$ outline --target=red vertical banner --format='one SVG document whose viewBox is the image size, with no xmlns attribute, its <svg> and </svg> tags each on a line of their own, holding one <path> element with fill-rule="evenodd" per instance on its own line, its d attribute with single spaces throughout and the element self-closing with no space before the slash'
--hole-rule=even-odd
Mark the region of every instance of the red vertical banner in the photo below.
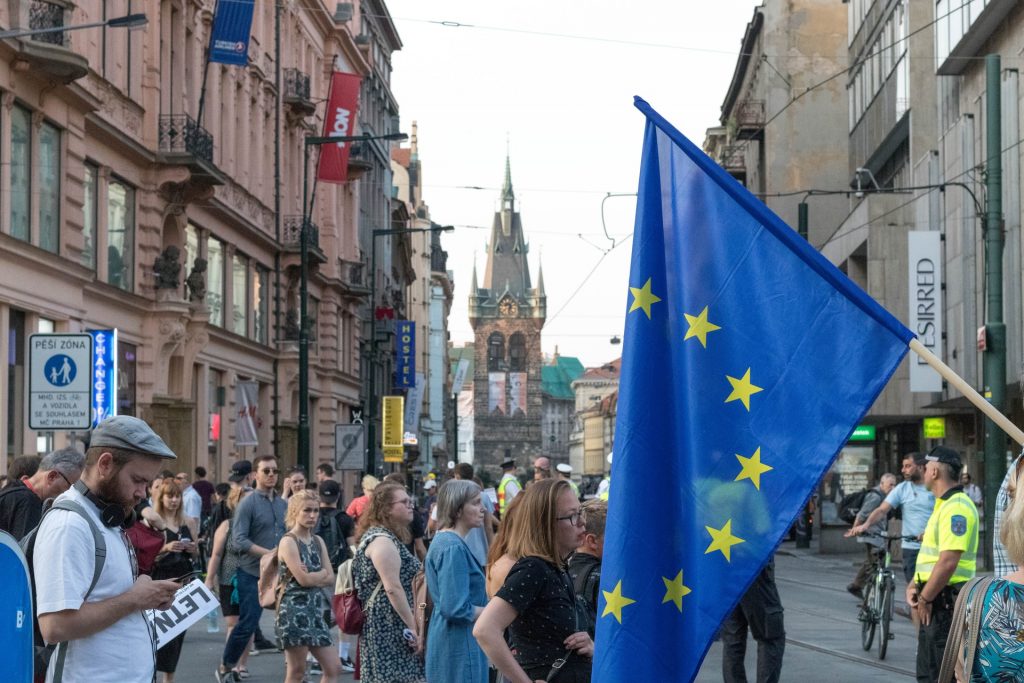
<svg viewBox="0 0 1024 683">
<path fill-rule="evenodd" d="M 349 136 L 354 134 L 361 79 L 357 74 L 333 72 L 324 123 L 324 136 Z M 317 176 L 318 180 L 327 182 L 342 183 L 347 181 L 347 167 L 351 142 L 338 142 L 321 146 Z"/>
</svg>

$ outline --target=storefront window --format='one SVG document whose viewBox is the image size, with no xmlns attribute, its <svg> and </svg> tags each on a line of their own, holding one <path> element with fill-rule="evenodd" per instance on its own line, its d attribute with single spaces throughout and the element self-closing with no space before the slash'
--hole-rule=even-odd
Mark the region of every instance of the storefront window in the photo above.
<svg viewBox="0 0 1024 683">
<path fill-rule="evenodd" d="M 117 379 L 117 414 L 122 415 L 136 416 L 136 395 L 137 347 L 133 344 L 118 340 Z"/>
<path fill-rule="evenodd" d="M 25 364 L 26 321 L 24 311 L 9 309 L 8 356 L 7 418 L 7 454 L 20 455 L 22 451 L 23 398 L 25 394 L 24 376 Z"/>
</svg>

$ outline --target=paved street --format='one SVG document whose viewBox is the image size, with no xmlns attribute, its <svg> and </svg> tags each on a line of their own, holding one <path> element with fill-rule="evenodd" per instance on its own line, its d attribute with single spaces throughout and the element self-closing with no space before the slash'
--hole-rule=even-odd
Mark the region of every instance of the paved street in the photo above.
<svg viewBox="0 0 1024 683">
<path fill-rule="evenodd" d="M 793 544 L 786 542 L 777 557 L 777 581 L 786 611 L 787 646 L 782 681 L 821 681 L 825 670 L 832 681 L 912 681 L 916 646 L 915 635 L 909 620 L 897 616 L 894 622 L 894 638 L 884 661 L 877 660 L 877 646 L 867 653 L 860 647 L 860 625 L 857 619 L 857 601 L 844 590 L 853 574 L 860 555 L 822 556 L 793 548 Z M 213 680 L 212 672 L 222 651 L 223 633 L 208 634 L 205 620 L 191 629 L 186 640 L 177 679 L 186 683 Z M 284 656 L 278 653 L 251 657 L 249 664 L 252 682 L 282 681 L 284 674 Z M 721 648 L 716 642 L 710 650 L 697 680 L 706 683 L 721 682 Z M 752 681 L 756 665 L 756 642 L 750 640 L 747 669 Z M 268 635 L 273 633 L 273 614 L 264 612 L 263 627 Z M 353 681 L 352 674 L 344 674 L 341 681 Z M 902 596 L 902 585 L 896 595 Z"/>
<path fill-rule="evenodd" d="M 864 651 L 860 644 L 860 623 L 857 619 L 858 600 L 845 591 L 862 554 L 822 556 L 805 550 L 795 550 L 793 542 L 785 542 L 776 557 L 777 583 L 785 610 L 787 642 L 781 681 L 819 681 L 827 678 L 836 682 L 893 681 L 913 680 L 916 639 L 914 628 L 907 618 L 896 616 L 893 622 L 894 639 L 890 641 L 885 661 L 877 659 L 877 635 L 871 651 Z M 697 680 L 706 683 L 721 681 L 721 646 L 716 642 L 710 650 Z M 756 643 L 750 638 L 747 653 L 747 676 L 753 681 L 756 670 Z M 904 585 L 897 583 L 896 606 L 903 606 Z"/>
</svg>

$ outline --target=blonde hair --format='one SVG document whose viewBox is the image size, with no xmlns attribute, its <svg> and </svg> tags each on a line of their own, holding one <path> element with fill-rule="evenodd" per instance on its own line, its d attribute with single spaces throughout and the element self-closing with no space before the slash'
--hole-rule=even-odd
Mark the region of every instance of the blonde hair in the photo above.
<svg viewBox="0 0 1024 683">
<path fill-rule="evenodd" d="M 319 511 L 319 499 L 317 495 L 311 491 L 307 490 L 302 490 L 295 493 L 289 498 L 288 505 L 285 517 L 285 527 L 290 530 L 297 522 L 304 506 L 307 501 L 314 503 L 314 504 Z"/>
<path fill-rule="evenodd" d="M 234 512 L 241 501 L 250 490 L 242 486 L 237 486 L 230 490 L 226 499 L 226 505 L 229 511 Z"/>
<path fill-rule="evenodd" d="M 1020 566 L 1024 565 L 1024 496 L 1015 496 L 1010 499 L 1009 505 L 1002 517 L 1000 532 L 1000 539 L 1005 547 L 1008 555 L 1014 564 Z"/>
<path fill-rule="evenodd" d="M 360 540 L 367 530 L 373 527 L 382 527 L 388 529 L 397 536 L 402 543 L 409 543 L 411 539 L 411 532 L 407 524 L 396 522 L 392 517 L 391 508 L 398 492 L 406 492 L 405 487 L 397 484 L 389 483 L 381 483 L 375 489 L 366 508 L 359 518 L 357 536 Z"/>
<path fill-rule="evenodd" d="M 171 520 L 171 524 L 167 525 L 173 527 L 175 531 L 181 528 L 185 523 L 183 499 L 179 505 L 178 509 L 172 513 L 164 506 L 164 498 L 169 495 L 177 495 L 180 499 L 182 495 L 182 488 L 173 477 L 169 478 L 165 478 L 159 491 L 152 502 L 154 510 L 160 517 L 166 521 Z M 171 513 L 171 517 L 167 516 Z"/>
<path fill-rule="evenodd" d="M 557 500 L 563 491 L 572 491 L 566 480 L 545 479 L 540 481 L 536 481 L 515 497 L 516 502 L 522 499 L 515 514 L 518 523 L 507 527 L 503 524 L 497 535 L 506 537 L 501 540 L 505 545 L 505 554 L 516 560 L 529 556 L 539 557 L 559 567 L 564 562 L 559 555 L 555 538 L 556 534 Z"/>
<path fill-rule="evenodd" d="M 587 501 L 582 505 L 581 509 L 583 521 L 586 533 L 592 534 L 599 539 L 604 536 L 606 523 L 607 511 L 607 501 L 595 498 Z"/>
</svg>

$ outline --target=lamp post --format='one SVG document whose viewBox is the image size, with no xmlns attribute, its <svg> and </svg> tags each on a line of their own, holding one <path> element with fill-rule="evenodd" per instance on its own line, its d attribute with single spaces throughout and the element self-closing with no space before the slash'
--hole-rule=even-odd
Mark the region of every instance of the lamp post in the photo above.
<svg viewBox="0 0 1024 683">
<path fill-rule="evenodd" d="M 297 464 L 308 471 L 310 462 L 309 391 L 309 333 L 307 313 L 307 305 L 309 266 L 309 229 L 314 197 L 307 202 L 308 187 L 309 156 L 311 147 L 325 144 L 358 142 L 376 140 L 399 141 L 405 140 L 408 136 L 402 132 L 383 135 L 374 135 L 366 134 L 346 136 L 308 136 L 304 138 L 303 157 L 302 222 L 300 228 L 300 309 L 299 332 L 298 445 Z"/>
<path fill-rule="evenodd" d="M 371 266 L 370 275 L 371 279 L 370 296 L 370 358 L 368 374 L 367 403 L 367 452 L 366 473 L 371 474 L 376 474 L 376 436 L 375 421 L 377 413 L 376 379 L 375 375 L 377 355 L 376 322 L 376 242 L 378 237 L 402 234 L 445 232 L 454 230 L 454 226 L 449 225 L 424 228 L 376 229 L 372 231 L 371 246 Z"/>
<path fill-rule="evenodd" d="M 104 21 L 73 25 L 42 28 L 36 29 L 13 29 L 0 31 L 0 39 L 17 38 L 50 33 L 62 33 L 68 31 L 99 27 L 136 29 L 146 25 L 148 20 L 145 14 L 137 13 L 108 19 Z"/>
</svg>

